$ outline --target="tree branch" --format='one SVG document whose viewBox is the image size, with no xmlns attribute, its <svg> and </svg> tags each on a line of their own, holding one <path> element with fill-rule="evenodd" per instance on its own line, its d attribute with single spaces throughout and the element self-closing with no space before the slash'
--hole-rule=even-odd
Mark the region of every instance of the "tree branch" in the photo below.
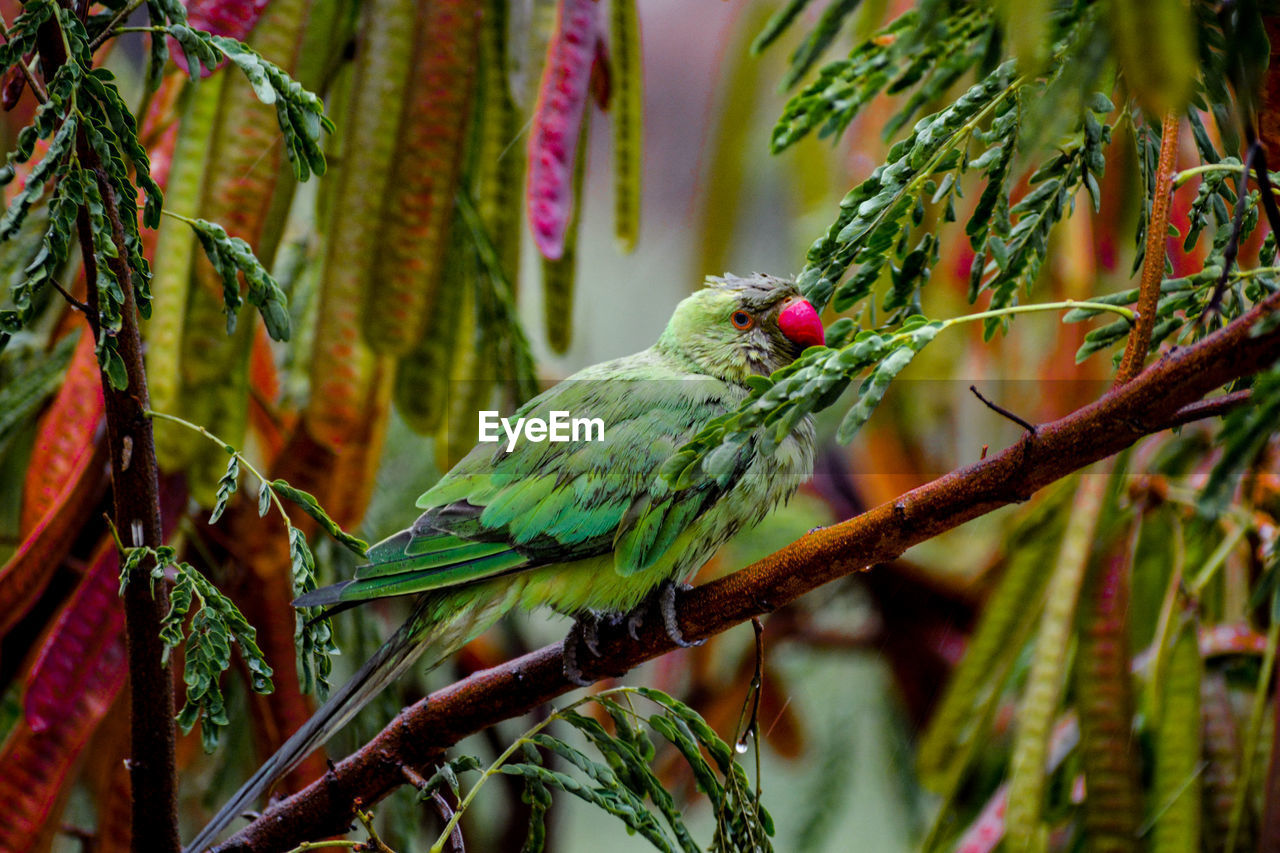
<svg viewBox="0 0 1280 853">
<path fill-rule="evenodd" d="M 1128 447 L 1143 437 L 1200 417 L 1216 416 L 1248 400 L 1239 394 L 1200 400 L 1225 383 L 1257 372 L 1280 358 L 1280 327 L 1250 335 L 1258 321 L 1280 307 L 1278 292 L 1232 323 L 1190 347 L 1171 350 L 1132 381 L 1059 420 L 1039 426 L 1036 432 L 994 456 L 957 470 L 845 522 L 816 531 L 751 566 L 689 592 L 682 601 L 679 623 L 685 639 L 703 639 L 777 608 L 829 582 L 895 558 L 913 546 L 1005 505 L 1025 500 L 1044 486 Z M 462 737 L 528 711 L 576 687 L 563 676 L 562 644 L 554 644 L 456 683 L 403 710 L 380 734 L 306 789 L 273 805 L 258 819 L 216 849 L 223 851 L 286 850 L 300 841 L 344 832 L 354 814 L 353 802 L 372 804 L 406 781 L 403 767 L 423 767 Z M 656 620 L 649 620 L 634 640 L 617 631 L 602 638 L 602 657 L 583 668 L 588 678 L 620 674 L 675 647 Z"/>
<path fill-rule="evenodd" d="M 159 634 L 161 621 L 168 609 L 168 585 L 151 583 L 149 560 L 142 561 L 123 590 L 130 684 L 131 732 L 129 765 L 132 807 L 132 836 L 134 849 L 161 852 L 180 850 L 177 816 L 173 678 L 170 666 L 163 662 L 163 647 Z M 157 547 L 163 544 L 159 500 L 158 472 L 151 421 L 145 416 L 149 403 L 134 289 L 123 227 L 113 188 L 98 156 L 81 129 L 77 136 L 77 155 L 81 164 L 95 175 L 118 257 L 107 259 L 124 295 L 121 328 L 115 337 L 117 350 L 124 364 L 128 383 L 124 390 L 114 389 L 105 373 L 101 373 L 111 468 L 114 522 L 129 545 Z M 82 205 L 76 217 L 80 247 L 84 262 L 88 308 L 86 315 L 96 340 L 100 340 L 100 308 L 91 219 Z M 37 40 L 42 72 L 48 81 L 68 59 L 56 15 L 40 28 Z"/>
<path fill-rule="evenodd" d="M 132 839 L 136 850 L 175 851 L 180 849 L 177 815 L 173 677 L 160 637 L 160 624 L 169 607 L 167 583 L 154 584 L 150 578 L 151 562 L 146 560 L 134 570 L 123 592 L 130 682 L 131 738 L 129 767 L 132 798 Z M 94 172 L 119 256 L 108 261 L 125 295 L 121 330 L 116 336 L 118 351 L 125 365 L 128 385 L 124 391 L 113 388 L 105 373 L 101 374 L 111 463 L 114 521 L 131 546 L 158 547 L 163 544 L 159 503 L 158 470 L 151 420 L 144 414 L 150 407 L 128 254 L 114 191 L 94 151 L 81 135 L 80 160 Z M 90 316 L 95 322 L 98 315 L 96 280 L 88 274 L 95 263 L 89 215 L 82 206 L 78 216 L 81 250 L 84 255 Z"/>
</svg>

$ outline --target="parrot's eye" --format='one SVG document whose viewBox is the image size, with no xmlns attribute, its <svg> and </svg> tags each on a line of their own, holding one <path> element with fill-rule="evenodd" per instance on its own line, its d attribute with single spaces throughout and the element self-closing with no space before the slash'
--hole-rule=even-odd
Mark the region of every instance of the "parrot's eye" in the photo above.
<svg viewBox="0 0 1280 853">
<path fill-rule="evenodd" d="M 734 327 L 740 330 L 749 330 L 754 324 L 754 318 L 748 313 L 744 311 L 735 311 L 731 316 L 731 321 Z"/>
</svg>

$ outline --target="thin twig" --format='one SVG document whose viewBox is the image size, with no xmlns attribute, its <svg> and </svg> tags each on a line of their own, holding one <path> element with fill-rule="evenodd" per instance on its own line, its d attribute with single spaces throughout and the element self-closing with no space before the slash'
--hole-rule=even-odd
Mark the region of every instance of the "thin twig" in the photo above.
<svg viewBox="0 0 1280 853">
<path fill-rule="evenodd" d="M 1169 419 L 1168 426 L 1173 427 L 1224 415 L 1251 402 L 1251 390 L 1245 389 L 1200 401 L 1183 407 L 1174 413 Z"/>
<path fill-rule="evenodd" d="M 431 799 L 443 821 L 450 822 L 454 816 L 454 811 L 439 790 L 431 791 Z M 452 832 L 449 837 L 449 850 L 453 853 L 465 853 L 465 845 L 460 824 L 455 824 Z"/>
<path fill-rule="evenodd" d="M 108 39 L 118 33 L 116 27 L 125 20 L 144 4 L 147 0 L 133 0 L 123 9 L 108 23 L 107 27 L 92 40 L 89 45 L 90 52 L 94 51 Z"/>
<path fill-rule="evenodd" d="M 1258 138 L 1251 123 L 1246 128 L 1246 136 L 1251 147 L 1256 145 L 1257 153 L 1255 168 L 1255 178 L 1260 190 L 1260 197 L 1270 229 L 1275 239 L 1280 240 L 1280 209 L 1277 205 L 1275 198 L 1275 190 L 1271 183 L 1270 176 L 1268 171 L 1267 148 Z"/>
<path fill-rule="evenodd" d="M 1034 434 L 1036 431 L 1036 426 L 1027 421 L 1005 408 L 989 400 L 978 391 L 975 385 L 970 385 L 969 389 L 985 406 L 1011 421 L 1021 426 L 1029 433 Z"/>
<path fill-rule="evenodd" d="M 56 291 L 63 296 L 65 300 L 76 310 L 88 317 L 91 310 L 87 304 L 77 299 L 62 287 L 55 279 L 51 279 L 50 282 Z"/>
<path fill-rule="evenodd" d="M 419 793 L 419 799 L 429 798 L 435 807 L 438 814 L 446 825 L 452 824 L 456 812 L 439 790 L 427 791 L 427 780 L 411 767 L 402 764 L 400 768 L 405 778 Z M 451 853 L 465 853 L 465 845 L 460 824 L 453 823 L 454 829 L 448 840 Z"/>
<path fill-rule="evenodd" d="M 1234 264 L 1239 250 L 1239 244 L 1248 192 L 1248 177 L 1262 148 L 1256 139 L 1249 147 L 1237 187 L 1237 198 L 1229 238 L 1223 252 L 1222 271 L 1219 279 L 1206 306 L 1197 319 L 1197 326 L 1203 326 L 1209 318 L 1217 314 Z"/>
<path fill-rule="evenodd" d="M 755 637 L 755 662 L 753 676 L 748 689 L 748 696 L 741 713 L 738 725 L 738 735 L 735 741 L 735 745 L 739 751 L 745 751 L 749 737 L 756 737 L 758 742 L 758 720 L 763 680 L 764 653 L 763 625 L 758 617 L 753 617 L 751 621 Z"/>
<path fill-rule="evenodd" d="M 1141 370 L 1149 353 L 1158 307 L 1162 281 L 1165 273 L 1166 245 L 1173 174 L 1176 166 L 1180 123 L 1180 114 L 1172 110 L 1164 115 L 1159 159 L 1154 185 L 1151 214 L 1147 223 L 1145 252 L 1137 308 L 1137 321 L 1130 330 L 1125 349 L 1115 380 L 1117 385 L 1131 381 Z"/>
</svg>

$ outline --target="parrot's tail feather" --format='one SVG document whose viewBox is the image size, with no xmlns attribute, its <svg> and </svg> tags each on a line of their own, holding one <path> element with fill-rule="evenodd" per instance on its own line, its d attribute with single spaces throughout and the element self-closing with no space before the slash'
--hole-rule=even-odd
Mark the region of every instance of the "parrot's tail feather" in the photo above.
<svg viewBox="0 0 1280 853">
<path fill-rule="evenodd" d="M 327 741 L 376 695 L 424 654 L 428 652 L 427 669 L 432 668 L 490 626 L 510 605 L 510 599 L 504 596 L 499 601 L 487 600 L 483 595 L 460 601 L 456 595 L 421 596 L 409 619 L 360 669 L 353 677 L 333 694 L 323 706 L 267 760 L 184 849 L 184 853 L 199 853 L 210 847 L 214 838 L 238 816 L 249 810 L 270 786 Z"/>
<path fill-rule="evenodd" d="M 338 605 L 341 601 L 340 595 L 343 589 L 352 584 L 351 579 L 339 583 L 309 591 L 293 599 L 292 606 L 300 608 L 307 607 Z"/>
</svg>

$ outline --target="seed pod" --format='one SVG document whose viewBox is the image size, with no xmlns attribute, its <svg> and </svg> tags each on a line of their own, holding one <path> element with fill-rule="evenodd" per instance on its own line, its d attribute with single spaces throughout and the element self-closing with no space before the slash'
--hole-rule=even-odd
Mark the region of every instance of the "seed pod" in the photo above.
<svg viewBox="0 0 1280 853">
<path fill-rule="evenodd" d="M 5 800 L 5 820 L 0 821 L 0 850 L 32 850 L 50 815 L 55 813 L 61 789 L 84 745 L 124 684 L 127 669 L 123 639 L 123 614 L 116 601 L 118 586 L 118 561 L 115 546 L 107 540 L 97 548 L 89 572 L 63 608 L 34 668 L 40 673 L 38 690 L 28 683 L 26 714 L 8 733 L 0 752 L 6 771 L 0 775 L 0 794 Z"/>
<path fill-rule="evenodd" d="M 1108 478 L 1093 474 L 1081 477 L 1048 589 L 1045 607 L 1022 700 L 1018 708 L 1017 727 L 1010 765 L 1010 793 L 1006 824 L 1009 851 L 1043 849 L 1045 832 L 1042 816 L 1050 732 L 1061 701 L 1077 601 L 1084 576 Z"/>
<path fill-rule="evenodd" d="M 61 562 L 94 509 L 99 493 L 99 475 L 107 457 L 104 443 L 91 441 L 68 471 L 61 489 L 44 515 L 34 524 L 16 550 L 0 568 L 0 635 L 6 633 L 38 599 L 52 577 L 52 569 Z"/>
<path fill-rule="evenodd" d="M 521 131 L 522 120 L 511 96 L 506 73 L 507 60 L 506 39 L 507 29 L 506 0 L 487 0 L 480 39 L 480 110 L 473 133 L 475 144 L 473 192 L 476 209 L 499 258 L 507 281 L 514 290 L 518 285 L 520 244 L 522 233 L 519 199 L 524 171 L 524 147 L 516 143 Z"/>
<path fill-rule="evenodd" d="M 365 3 L 353 71 L 345 96 L 345 109 L 338 110 L 340 130 L 331 140 L 343 148 L 336 158 L 337 171 L 321 184 L 321 217 L 329 223 L 319 287 L 318 312 L 310 359 L 310 395 L 305 412 L 306 423 L 317 440 L 336 451 L 352 443 L 363 428 L 365 393 L 375 363 L 361 336 L 360 308 L 367 294 L 378 238 L 379 222 L 394 157 L 401 102 L 412 62 L 415 3 L 411 0 L 371 0 Z"/>
<path fill-rule="evenodd" d="M 159 228 L 150 284 L 153 312 L 145 327 L 148 388 L 153 410 L 175 414 L 178 405 L 181 356 L 196 239 L 189 226 L 171 217 L 164 217 Z M 211 134 L 220 96 L 220 86 L 212 81 L 205 85 L 186 88 L 186 100 L 165 192 L 165 207 L 172 212 L 190 217 L 198 215 Z M 190 449 L 203 438 L 175 425 L 160 422 L 154 430 L 158 462 L 163 470 L 178 470 L 184 466 Z"/>
<path fill-rule="evenodd" d="M 40 419 L 36 438 L 27 466 L 27 473 L 23 486 L 22 508 L 19 529 L 23 535 L 31 532 L 47 512 L 56 506 L 60 496 L 68 484 L 74 482 L 85 458 L 95 455 L 94 435 L 105 408 L 93 337 L 84 326 L 76 334 L 80 335 L 60 389 L 48 409 Z"/>
<path fill-rule="evenodd" d="M 611 108 L 614 134 L 614 225 L 617 242 L 622 251 L 629 253 L 634 249 L 639 231 L 643 158 L 643 70 L 640 31 L 635 0 L 612 0 L 610 71 L 613 93 Z"/>
<path fill-rule="evenodd" d="M 1044 567 L 1061 532 L 1062 489 L 1055 491 L 1011 534 L 1008 545 L 1009 558 L 1002 574 L 983 607 L 981 617 L 919 743 L 916 756 L 917 770 L 924 786 L 941 793 L 965 744 L 971 743 L 982 734 L 974 730 L 982 716 L 978 708 L 997 699 L 1011 663 L 1017 657 L 1030 634 L 1043 603 L 1049 574 Z"/>
<path fill-rule="evenodd" d="M 711 131 L 706 161 L 714 171 L 714 177 L 705 182 L 701 200 L 704 211 L 694 243 L 696 252 L 694 269 L 707 274 L 720 274 L 735 266 L 731 252 L 734 237 L 742 232 L 736 226 L 742 211 L 748 207 L 743 201 L 744 188 L 748 186 L 747 161 L 757 140 L 752 122 L 746 119 L 757 110 L 759 92 L 769 85 L 764 72 L 765 64 L 747 53 L 747 44 L 753 34 L 761 31 L 769 14 L 764 4 L 757 4 L 745 9 L 732 44 L 725 50 L 725 63 L 718 87 L 718 96 L 721 100 L 720 114 Z M 826 205 L 831 165 L 825 162 L 823 156 L 813 154 L 826 146 L 811 146 L 806 156 L 793 158 L 792 164 L 801 176 L 816 166 L 822 173 L 822 205 Z M 817 210 L 818 203 L 802 209 Z"/>
<path fill-rule="evenodd" d="M 470 276 L 455 279 L 454 284 L 460 292 L 459 316 L 449 372 L 450 380 L 447 396 L 447 414 L 435 439 L 436 461 L 439 470 L 448 471 L 477 441 L 477 412 L 483 408 L 492 390 L 491 376 L 486 378 L 488 349 L 478 319 L 477 293 L 474 283 L 478 272 L 474 263 L 470 265 Z"/>
<path fill-rule="evenodd" d="M 408 425 L 420 434 L 431 434 L 437 431 L 443 422 L 451 389 L 452 374 L 451 369 L 458 346 L 465 346 L 468 339 L 459 331 L 464 322 L 465 289 L 471 285 L 463 278 L 449 275 L 441 287 L 436 307 L 429 316 L 429 327 L 412 351 L 397 362 L 393 400 Z M 455 268 L 454 256 L 461 257 L 472 250 L 466 230 L 455 223 L 450 236 L 450 257 L 446 262 L 446 271 Z"/>
<path fill-rule="evenodd" d="M 85 752 L 86 766 L 80 780 L 87 790 L 95 811 L 94 842 L 94 853 L 130 853 L 132 849 L 132 802 L 128 763 L 129 753 L 129 715 L 126 700 L 118 696 L 115 703 L 105 714 Z M 179 765 L 179 773 L 184 769 Z"/>
<path fill-rule="evenodd" d="M 374 491 L 389 421 L 394 363 L 384 357 L 374 357 L 370 380 L 366 383 L 367 393 L 364 407 L 363 430 L 357 440 L 347 445 L 338 455 L 333 480 L 339 487 L 334 489 L 328 507 L 331 516 L 341 528 L 350 529 L 361 522 Z"/>
<path fill-rule="evenodd" d="M 576 248 L 580 219 L 582 188 L 585 181 L 587 140 L 589 122 L 584 119 L 581 125 L 581 138 L 577 147 L 577 159 L 574 172 L 572 214 L 564 234 L 561 254 L 554 260 L 543 259 L 542 263 L 544 299 L 544 314 L 548 343 L 553 352 L 562 353 L 567 351 L 571 342 L 573 307 L 573 297 L 577 265 Z"/>
<path fill-rule="evenodd" d="M 412 349 L 427 328 L 448 243 L 463 146 L 467 134 L 478 47 L 480 5 L 469 0 L 419 0 L 413 62 L 403 104 L 397 147 L 379 230 L 381 239 L 373 259 L 374 271 L 364 303 L 363 324 L 367 343 L 378 353 L 401 355 Z"/>
<path fill-rule="evenodd" d="M 1158 815 L 1153 833 L 1152 853 L 1196 853 L 1200 850 L 1202 782 L 1200 773 L 1202 724 L 1200 710 L 1200 697 L 1202 670 L 1195 620 L 1185 614 L 1173 640 L 1163 686 L 1162 708 L 1155 729 L 1155 771 L 1152 789 L 1152 812 Z"/>
<path fill-rule="evenodd" d="M 560 260 L 565 250 L 565 240 L 575 208 L 573 175 L 589 90 L 597 33 L 596 0 L 561 0 L 557 15 L 556 28 L 550 40 L 529 136 L 526 193 L 527 212 L 535 243 L 546 260 Z"/>
<path fill-rule="evenodd" d="M 1110 21 L 1113 44 L 1122 71 L 1130 89 L 1145 109 L 1157 116 L 1183 108 L 1189 99 L 1198 70 L 1194 32 L 1189 7 L 1181 0 L 1110 0 Z"/>
<path fill-rule="evenodd" d="M 1231 834 L 1231 817 L 1240 782 L 1241 739 L 1225 676 L 1219 668 L 1205 671 L 1201 687 L 1201 698 L 1205 768 L 1203 814 L 1206 840 L 1214 853 L 1227 853 L 1227 839 Z M 1253 850 L 1255 846 L 1247 821 L 1237 843 L 1237 849 Z"/>
<path fill-rule="evenodd" d="M 201 217 L 221 224 L 231 236 L 246 240 L 264 265 L 270 268 L 295 184 L 285 165 L 275 108 L 259 102 L 249 81 L 241 73 L 220 73 L 222 90 L 205 173 L 201 207 Z M 188 297 L 188 328 L 184 337 L 180 412 L 233 445 L 242 445 L 247 425 L 247 402 L 250 388 L 248 371 L 257 315 L 242 309 L 233 334 L 226 334 L 221 278 L 206 260 L 200 257 L 193 266 L 195 282 Z M 253 30 L 250 45 L 289 72 L 295 68 L 310 11 L 311 0 L 273 0 Z M 188 465 L 193 494 L 201 501 L 209 501 L 226 465 L 226 455 L 214 444 L 202 441 Z"/>
<path fill-rule="evenodd" d="M 1080 719 L 1082 759 L 1088 796 L 1084 800 L 1084 826 L 1091 850 L 1101 853 L 1120 853 L 1138 849 L 1138 835 L 1144 813 L 1133 725 L 1134 698 L 1129 647 L 1129 557 L 1125 554 L 1116 554 L 1092 567 L 1083 591 L 1079 621 L 1079 639 L 1074 669 L 1077 711 Z"/>
</svg>

